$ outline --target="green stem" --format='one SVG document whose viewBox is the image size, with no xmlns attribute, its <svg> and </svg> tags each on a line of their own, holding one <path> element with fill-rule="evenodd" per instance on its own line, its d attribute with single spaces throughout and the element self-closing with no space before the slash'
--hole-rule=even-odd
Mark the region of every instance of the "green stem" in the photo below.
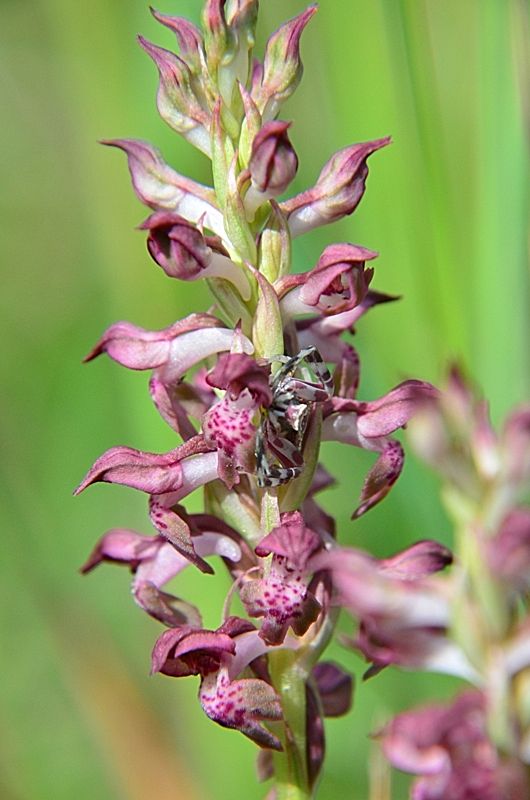
<svg viewBox="0 0 530 800">
<path fill-rule="evenodd" d="M 312 793 L 308 783 L 306 763 L 306 688 L 307 674 L 298 661 L 296 652 L 288 650 L 280 650 L 269 655 L 270 672 L 273 683 L 280 696 L 284 717 L 283 731 L 280 735 L 284 751 L 274 754 L 274 760 L 277 800 L 310 800 Z"/>
</svg>

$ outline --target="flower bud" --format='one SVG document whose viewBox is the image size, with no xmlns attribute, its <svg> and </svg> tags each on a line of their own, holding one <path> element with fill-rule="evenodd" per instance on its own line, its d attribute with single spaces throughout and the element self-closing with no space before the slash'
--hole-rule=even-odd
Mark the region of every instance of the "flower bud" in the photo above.
<svg viewBox="0 0 530 800">
<path fill-rule="evenodd" d="M 298 167 L 298 159 L 289 139 L 287 133 L 290 123 L 279 121 L 267 122 L 254 139 L 249 167 L 251 175 L 252 184 L 258 191 L 274 196 L 283 193 L 294 178 Z"/>
<path fill-rule="evenodd" d="M 253 45 L 254 41 L 254 30 L 256 25 L 258 10 L 259 0 L 228 0 L 226 7 L 226 18 L 230 27 L 240 32 L 244 32 L 248 38 L 249 44 Z"/>
<path fill-rule="evenodd" d="M 157 107 L 162 118 L 167 124 L 200 150 L 210 157 L 211 149 L 209 132 L 210 116 L 197 99 L 192 84 L 192 74 L 186 63 L 180 58 L 172 53 L 149 42 L 140 36 L 139 43 L 153 60 L 159 71 L 160 81 L 157 96 Z"/>
<path fill-rule="evenodd" d="M 303 68 L 300 56 L 300 41 L 301 35 L 306 25 L 317 10 L 317 5 L 312 5 L 299 15 L 285 23 L 269 38 L 266 48 L 263 67 L 263 76 L 261 84 L 257 89 L 255 98 L 257 106 L 266 119 L 271 119 L 275 117 L 281 104 L 293 94 L 301 80 Z"/>
<path fill-rule="evenodd" d="M 165 15 L 151 8 L 151 12 L 154 18 L 163 25 L 174 32 L 177 39 L 181 55 L 193 75 L 200 75 L 201 71 L 202 36 L 197 27 L 187 19 Z"/>
<path fill-rule="evenodd" d="M 366 179 L 368 174 L 367 159 L 373 153 L 390 143 L 390 137 L 349 146 L 336 153 L 324 166 L 314 187 L 294 197 L 282 204 L 282 209 L 288 216 L 292 235 L 297 236 L 319 226 L 333 222 L 353 213 L 364 193 Z"/>
<path fill-rule="evenodd" d="M 438 704 L 415 709 L 398 715 L 380 733 L 384 753 L 392 765 L 403 771 L 412 773 L 418 776 L 413 783 L 411 796 L 415 798 L 467 798 L 471 800 L 487 798 L 523 798 L 528 796 L 528 781 L 520 761 L 500 756 L 488 735 L 487 712 L 487 697 L 478 691 L 468 691 L 456 697 L 450 706 Z"/>
<path fill-rule="evenodd" d="M 149 230 L 147 245 L 150 254 L 156 263 L 160 265 L 168 276 L 185 280 L 194 280 L 202 278 L 222 278 L 234 284 L 245 302 L 250 298 L 250 289 L 248 281 L 242 268 L 233 263 L 228 257 L 219 241 L 210 236 L 208 242 L 197 228 L 178 215 L 167 212 L 156 212 L 141 224 L 140 229 Z"/>
<path fill-rule="evenodd" d="M 211 251 L 200 231 L 180 216 L 166 212 L 157 212 L 147 219 L 140 227 L 149 231 L 147 245 L 150 255 L 162 268 L 168 276 L 186 279 L 192 279 L 198 277 L 208 266 L 211 256 Z"/>
<path fill-rule="evenodd" d="M 313 667 L 312 676 L 316 682 L 322 706 L 323 712 L 326 717 L 337 717 L 342 716 L 348 712 L 352 704 L 353 684 L 353 677 L 341 667 L 332 662 L 320 662 Z"/>
<path fill-rule="evenodd" d="M 213 76 L 217 74 L 217 70 L 229 45 L 231 37 L 231 31 L 227 26 L 224 11 L 224 7 L 226 0 L 207 0 L 203 11 L 202 20 L 205 33 L 205 46 L 208 64 L 209 68 Z"/>
</svg>

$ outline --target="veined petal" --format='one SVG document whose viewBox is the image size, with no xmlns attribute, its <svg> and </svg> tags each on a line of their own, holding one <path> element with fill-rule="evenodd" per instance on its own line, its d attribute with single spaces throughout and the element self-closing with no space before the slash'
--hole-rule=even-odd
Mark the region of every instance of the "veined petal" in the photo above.
<svg viewBox="0 0 530 800">
<path fill-rule="evenodd" d="M 179 215 L 165 211 L 157 211 L 140 225 L 140 229 L 149 231 L 147 243 L 148 250 L 153 259 L 169 277 L 185 280 L 195 280 L 203 278 L 222 278 L 235 285 L 244 301 L 249 301 L 251 293 L 250 287 L 243 267 L 231 261 L 218 238 L 214 237 L 204 237 L 200 230 Z"/>
<path fill-rule="evenodd" d="M 127 447 L 114 447 L 104 453 L 94 464 L 75 491 L 76 495 L 95 482 L 105 482 L 123 484 L 151 494 L 162 494 L 168 492 L 177 492 L 179 500 L 195 487 L 201 472 L 211 481 L 210 470 L 214 470 L 215 454 L 211 452 L 211 447 L 205 443 L 202 436 L 197 436 L 166 454 L 157 454 L 141 451 Z M 200 466 L 193 462 L 197 461 L 189 456 L 202 456 Z M 206 463 L 210 469 L 205 471 Z M 186 469 L 182 466 L 186 462 Z"/>
<path fill-rule="evenodd" d="M 160 79 L 157 95 L 157 105 L 161 118 L 172 128 L 209 157 L 211 156 L 211 146 L 209 130 L 210 126 L 210 115 L 201 104 L 195 93 L 193 75 L 185 61 L 169 51 L 153 44 L 139 35 L 138 40 L 142 48 L 153 60 L 158 70 Z"/>
<path fill-rule="evenodd" d="M 109 327 L 100 340 L 84 360 L 88 362 L 104 352 L 119 364 L 135 370 L 157 369 L 157 377 L 164 382 L 170 384 L 179 380 L 189 368 L 215 353 L 231 349 L 236 334 L 232 330 L 222 327 L 220 321 L 208 314 L 194 314 L 160 331 L 149 331 L 127 322 L 118 322 Z M 239 333 L 237 340 L 247 353 L 253 351 L 253 344 Z"/>
<path fill-rule="evenodd" d="M 314 187 L 282 203 L 281 209 L 288 217 L 290 231 L 293 237 L 307 232 L 318 226 L 330 223 L 352 213 L 359 203 L 364 193 L 366 180 L 368 173 L 367 160 L 370 155 L 390 143 L 390 137 L 349 146 L 338 152 L 325 164 Z"/>
<path fill-rule="evenodd" d="M 278 721 L 282 719 L 282 711 L 279 698 L 272 686 L 262 680 L 250 678 L 230 681 L 226 672 L 221 671 L 218 675 L 208 676 L 202 681 L 199 696 L 201 704 L 207 716 L 224 727 L 237 729 L 261 747 L 277 750 L 282 750 L 280 740 L 262 725 L 261 721 Z"/>
<path fill-rule="evenodd" d="M 187 523 L 173 508 L 178 500 L 175 493 L 171 492 L 166 495 L 159 496 L 151 495 L 149 505 L 149 510 L 151 521 L 158 532 L 168 540 L 178 553 L 205 573 L 213 574 L 213 568 L 196 552 L 190 529 Z"/>
<path fill-rule="evenodd" d="M 365 513 L 384 498 L 398 478 L 402 471 L 404 459 L 404 452 L 400 443 L 395 441 L 389 441 L 384 447 L 378 459 L 366 477 L 361 496 L 361 503 L 351 517 L 356 518 Z"/>
<path fill-rule="evenodd" d="M 274 528 L 267 536 L 262 539 L 256 548 L 256 553 L 263 558 L 272 553 L 287 559 L 287 564 L 299 570 L 305 570 L 308 560 L 321 545 L 320 537 L 316 533 L 306 526 L 303 518 L 300 512 L 289 512 L 281 514 L 280 525 Z"/>
<path fill-rule="evenodd" d="M 445 628 L 449 622 L 450 612 L 450 603 L 441 586 L 433 581 L 419 580 L 412 581 L 391 577 L 385 574 L 378 561 L 364 552 L 350 548 L 335 548 L 329 551 L 318 553 L 311 559 L 310 565 L 313 570 L 330 570 L 334 585 L 339 594 L 342 604 L 356 616 L 362 618 L 370 616 L 379 620 L 386 619 L 393 621 L 399 628 L 415 628 L 424 627 Z"/>
<path fill-rule="evenodd" d="M 438 389 L 426 382 L 417 380 L 407 380 L 400 384 L 382 397 L 374 401 L 359 403 L 357 409 L 359 416 L 357 425 L 359 433 L 365 437 L 379 437 L 388 435 L 407 423 L 418 408 L 422 406 L 426 399 L 435 398 L 439 395 Z"/>
<path fill-rule="evenodd" d="M 189 626 L 181 626 L 164 632 L 158 639 L 154 647 L 152 655 L 152 673 L 160 672 L 164 674 L 176 677 L 194 674 L 208 674 L 216 671 L 219 667 L 223 654 L 232 654 L 236 651 L 233 639 L 228 635 L 217 631 L 199 630 L 194 629 Z"/>
<path fill-rule="evenodd" d="M 257 192 L 265 193 L 270 197 L 274 197 L 284 192 L 295 177 L 298 167 L 298 159 L 290 141 L 287 132 L 291 123 L 280 121 L 270 121 L 263 126 L 253 141 L 249 167 L 252 184 Z"/>
<path fill-rule="evenodd" d="M 452 563 L 453 558 L 450 550 L 438 542 L 431 540 L 422 540 L 408 547 L 389 558 L 382 559 L 379 563 L 379 567 L 382 572 L 390 577 L 414 581 L 428 576 L 443 569 Z"/>
<path fill-rule="evenodd" d="M 136 603 L 152 617 L 170 627 L 178 625 L 188 625 L 199 626 L 203 623 L 199 610 L 193 605 L 173 595 L 163 591 L 148 581 L 135 582 L 133 594 Z"/>
<path fill-rule="evenodd" d="M 216 365 L 206 376 L 206 383 L 210 386 L 226 390 L 232 400 L 236 400 L 244 390 L 248 390 L 255 400 L 256 405 L 268 407 L 272 399 L 272 391 L 269 384 L 270 365 L 262 365 L 245 353 L 223 353 L 219 358 Z"/>
<path fill-rule="evenodd" d="M 150 536 L 142 536 L 134 531 L 122 528 L 109 530 L 99 541 L 86 562 L 81 568 L 81 572 L 85 574 L 89 572 L 104 561 L 124 563 L 134 569 L 145 560 L 150 560 L 156 556 L 160 548 L 160 541 Z"/>
<path fill-rule="evenodd" d="M 303 635 L 321 611 L 321 605 L 307 587 L 311 573 L 307 566 L 309 560 L 315 551 L 321 547 L 320 537 L 305 525 L 303 518 L 299 512 L 283 513 L 280 518 L 280 525 L 274 528 L 256 547 L 257 556 L 265 557 L 272 553 L 273 557 L 268 570 L 262 578 L 247 581 L 240 590 L 240 596 L 249 615 L 255 617 L 263 617 L 263 623 L 259 634 L 268 644 L 277 645 L 282 643 L 290 626 L 299 635 Z"/>
<path fill-rule="evenodd" d="M 290 317 L 300 314 L 319 312 L 328 316 L 349 311 L 362 303 L 368 292 L 368 287 L 373 275 L 373 269 L 365 269 L 365 261 L 375 259 L 378 254 L 363 247 L 346 243 L 330 245 L 324 250 L 316 266 L 307 273 L 288 275 L 276 282 L 275 287 L 281 302 L 282 315 Z"/>
<path fill-rule="evenodd" d="M 88 486 L 99 481 L 122 484 L 147 492 L 165 492 L 174 490 L 182 485 L 182 469 L 178 455 L 178 448 L 165 454 L 156 454 L 139 451 L 132 448 L 119 446 L 112 448 L 99 457 L 76 490 L 74 494 L 78 494 Z"/>
<path fill-rule="evenodd" d="M 253 88 L 253 98 L 265 119 L 271 119 L 275 117 L 281 104 L 291 96 L 297 87 L 302 77 L 303 67 L 300 56 L 300 38 L 305 27 L 317 10 L 317 5 L 312 5 L 296 17 L 283 24 L 277 31 L 272 34 L 267 43 L 260 83 Z"/>
<path fill-rule="evenodd" d="M 139 199 L 145 204 L 155 210 L 168 210 L 179 214 L 190 222 L 202 224 L 224 240 L 226 239 L 222 214 L 216 206 L 215 195 L 212 189 L 182 176 L 165 163 L 159 150 L 140 140 L 118 139 L 114 140 L 103 140 L 103 144 L 119 148 L 127 154 L 129 168 L 134 188 Z"/>
<path fill-rule="evenodd" d="M 199 29 L 187 19 L 163 14 L 151 8 L 151 12 L 156 20 L 175 33 L 182 56 L 194 74 L 199 74 L 201 70 L 202 37 Z"/>
</svg>

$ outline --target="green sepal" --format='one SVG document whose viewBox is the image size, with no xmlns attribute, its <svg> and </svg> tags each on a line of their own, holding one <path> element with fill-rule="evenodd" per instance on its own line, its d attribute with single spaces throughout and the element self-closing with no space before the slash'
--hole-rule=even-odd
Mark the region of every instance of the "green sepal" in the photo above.
<svg viewBox="0 0 530 800">
<path fill-rule="evenodd" d="M 227 489 L 221 481 L 214 481 L 205 488 L 205 497 L 207 505 L 213 512 L 241 534 L 248 544 L 253 547 L 263 538 L 258 511 L 253 500 L 245 501 L 245 497 Z"/>
<path fill-rule="evenodd" d="M 267 535 L 272 530 L 280 524 L 280 513 L 277 494 L 276 494 L 275 490 L 269 489 L 264 491 L 261 502 L 261 524 L 263 535 Z"/>
<path fill-rule="evenodd" d="M 257 107 L 250 94 L 244 85 L 239 84 L 239 89 L 244 112 L 244 118 L 241 127 L 241 131 L 239 141 L 239 161 L 241 169 L 247 168 L 251 157 L 253 141 L 262 126 L 262 117 Z"/>
<path fill-rule="evenodd" d="M 214 297 L 221 316 L 230 327 L 234 327 L 239 321 L 243 332 L 248 337 L 252 335 L 253 318 L 248 308 L 241 298 L 239 293 L 232 283 L 221 278 L 209 278 L 207 281 L 208 286 Z"/>
<path fill-rule="evenodd" d="M 291 265 L 291 238 L 286 218 L 275 201 L 271 199 L 270 204 L 272 209 L 269 219 L 260 237 L 258 251 L 258 264 L 259 270 L 267 279 L 270 283 L 274 283 L 277 279 L 289 273 Z"/>
<path fill-rule="evenodd" d="M 225 227 L 234 249 L 239 259 L 253 266 L 257 263 L 257 251 L 255 239 L 249 224 L 246 219 L 245 210 L 241 196 L 238 178 L 236 173 L 237 165 L 237 152 L 229 168 L 228 179 L 228 191 L 226 195 L 224 214 Z"/>
<path fill-rule="evenodd" d="M 283 328 L 279 302 L 276 292 L 271 284 L 261 273 L 254 271 L 259 287 L 259 297 L 254 317 L 252 338 L 256 351 L 256 355 L 267 358 L 274 355 L 283 354 L 284 350 Z"/>
<path fill-rule="evenodd" d="M 217 102 L 212 115 L 211 136 L 212 164 L 213 181 L 219 207 L 221 208 L 225 205 L 228 188 L 228 177 L 230 165 L 234 156 L 234 148 L 230 138 L 225 131 L 222 116 L 222 102 L 219 98 Z"/>
</svg>

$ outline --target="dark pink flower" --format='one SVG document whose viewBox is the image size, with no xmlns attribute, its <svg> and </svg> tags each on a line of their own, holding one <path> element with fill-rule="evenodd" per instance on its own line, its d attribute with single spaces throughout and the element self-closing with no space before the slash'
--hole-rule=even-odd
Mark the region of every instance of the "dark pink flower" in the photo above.
<svg viewBox="0 0 530 800">
<path fill-rule="evenodd" d="M 277 737 L 262 725 L 262 721 L 278 721 L 283 717 L 280 702 L 275 690 L 265 681 L 257 678 L 237 678 L 249 664 L 267 651 L 267 647 L 250 622 L 231 616 L 215 632 L 184 626 L 166 631 L 156 642 L 152 658 L 152 671 L 176 677 L 195 674 L 201 676 L 199 698 L 204 711 L 209 717 L 222 726 L 239 730 L 262 747 L 281 750 L 281 744 Z"/>
<path fill-rule="evenodd" d="M 76 495 L 93 483 L 100 482 L 118 483 L 148 493 L 150 497 L 150 515 L 155 528 L 186 558 L 196 564 L 202 571 L 211 572 L 211 568 L 195 551 L 189 526 L 174 509 L 178 503 L 195 489 L 218 478 L 218 456 L 199 434 L 168 453 L 162 454 L 148 453 L 125 447 L 116 447 L 109 450 L 97 460 L 75 491 Z"/>
<path fill-rule="evenodd" d="M 315 345 L 325 361 L 336 365 L 335 377 L 336 397 L 355 398 L 359 381 L 359 358 L 355 349 L 341 337 L 347 332 L 353 333 L 355 324 L 367 311 L 381 303 L 389 302 L 399 298 L 368 290 L 366 296 L 362 302 L 350 310 L 327 316 L 321 316 L 295 320 L 299 344 L 304 347 Z"/>
<path fill-rule="evenodd" d="M 314 557 L 313 568 L 329 570 L 337 594 L 336 601 L 352 613 L 360 622 L 359 635 L 349 643 L 361 651 L 373 665 L 366 675 L 372 675 L 388 664 L 395 664 L 409 668 L 418 668 L 458 675 L 469 680 L 476 680 L 476 673 L 460 650 L 447 639 L 446 632 L 450 614 L 450 599 L 447 587 L 429 577 L 451 562 L 451 553 L 437 542 L 426 541 L 417 543 L 388 559 L 378 560 L 358 550 L 337 547 Z"/>
<path fill-rule="evenodd" d="M 225 483 L 230 486 L 238 481 L 238 471 L 253 472 L 256 429 L 255 417 L 260 407 L 269 405 L 272 397 L 269 381 L 270 366 L 261 366 L 249 356 L 244 354 L 224 354 L 219 357 L 216 367 L 208 375 L 206 379 L 209 385 L 225 390 L 225 396 L 208 410 L 202 419 L 202 429 L 207 442 L 218 449 L 219 455 L 220 474 Z"/>
<path fill-rule="evenodd" d="M 235 286 L 245 301 L 250 299 L 250 286 L 242 268 L 231 261 L 219 241 L 212 237 L 205 238 L 199 229 L 177 214 L 165 211 L 157 211 L 141 224 L 140 229 L 149 231 L 147 246 L 154 261 L 159 264 L 168 276 L 185 280 L 193 280 L 216 277 L 226 279 Z"/>
<path fill-rule="evenodd" d="M 378 254 L 357 245 L 344 243 L 331 245 L 325 248 L 316 266 L 310 271 L 306 273 L 288 275 L 276 282 L 275 287 L 281 302 L 282 315 L 291 317 L 302 314 L 313 314 L 317 311 L 325 315 L 333 315 L 349 311 L 362 303 L 368 292 L 368 287 L 373 275 L 373 269 L 365 269 L 365 261 L 376 258 Z"/>
<path fill-rule="evenodd" d="M 193 314 L 160 331 L 149 331 L 127 322 L 117 322 L 110 326 L 84 360 L 90 361 L 104 352 L 119 364 L 135 370 L 155 369 L 157 377 L 166 384 L 176 383 L 192 367 L 213 354 L 229 350 L 236 341 L 247 352 L 253 352 L 253 346 L 249 340 L 240 333 L 224 327 L 218 319 L 209 314 Z"/>
<path fill-rule="evenodd" d="M 518 762 L 502 758 L 488 737 L 486 721 L 486 704 L 484 696 L 479 691 L 470 691 L 459 695 L 451 706 L 433 705 L 399 715 L 380 732 L 384 753 L 392 764 L 399 769 L 419 775 L 413 785 L 411 797 L 417 800 L 522 800 L 528 796 L 529 787 L 522 765 Z"/>
<path fill-rule="evenodd" d="M 361 495 L 361 503 L 354 513 L 354 517 L 359 517 L 384 498 L 401 473 L 404 459 L 404 452 L 399 442 L 388 438 L 390 434 L 406 424 L 419 406 L 423 404 L 425 398 L 434 396 L 438 393 L 430 383 L 414 380 L 410 380 L 402 383 L 377 400 L 369 402 L 358 401 L 353 399 L 336 397 L 331 399 L 326 410 L 322 434 L 323 440 L 336 440 L 380 453 L 379 458 L 368 474 Z"/>
<path fill-rule="evenodd" d="M 126 529 L 113 529 L 104 535 L 81 570 L 86 574 L 104 561 L 126 564 L 134 574 L 132 593 L 135 600 L 146 612 L 168 626 L 186 625 L 201 626 L 201 615 L 194 606 L 162 590 L 164 586 L 190 564 L 190 560 L 183 555 L 163 536 L 147 537 Z M 200 557 L 218 555 L 234 563 L 241 561 L 242 553 L 237 534 L 225 524 L 207 515 L 192 515 L 187 521 L 195 526 L 192 530 L 194 552 Z"/>
<path fill-rule="evenodd" d="M 216 474 L 216 454 L 212 452 L 212 447 L 204 442 L 204 437 L 199 435 L 167 453 L 156 454 L 120 446 L 112 448 L 99 457 L 75 491 L 76 495 L 95 482 L 104 482 L 122 484 L 150 494 L 162 494 L 175 491 L 182 498 L 197 486 L 215 478 L 211 477 L 202 482 L 201 477 Z"/>
<path fill-rule="evenodd" d="M 272 393 L 269 383 L 270 365 L 257 364 L 256 360 L 243 353 L 226 354 L 220 356 L 215 367 L 205 376 L 206 383 L 210 386 L 226 390 L 231 400 L 236 400 L 246 388 L 256 401 L 257 405 L 264 406 L 271 405 Z"/>
<path fill-rule="evenodd" d="M 290 626 L 296 634 L 303 635 L 311 623 L 315 621 L 321 607 L 315 596 L 308 588 L 309 579 L 312 571 L 309 563 L 312 555 L 321 547 L 320 538 L 314 531 L 307 527 L 299 511 L 281 514 L 280 525 L 273 529 L 256 547 L 256 552 L 261 558 L 273 554 L 272 562 L 262 578 L 249 580 L 243 586 L 240 593 L 241 598 L 250 616 L 264 618 L 259 634 L 268 644 L 277 645 L 282 643 Z"/>
</svg>

